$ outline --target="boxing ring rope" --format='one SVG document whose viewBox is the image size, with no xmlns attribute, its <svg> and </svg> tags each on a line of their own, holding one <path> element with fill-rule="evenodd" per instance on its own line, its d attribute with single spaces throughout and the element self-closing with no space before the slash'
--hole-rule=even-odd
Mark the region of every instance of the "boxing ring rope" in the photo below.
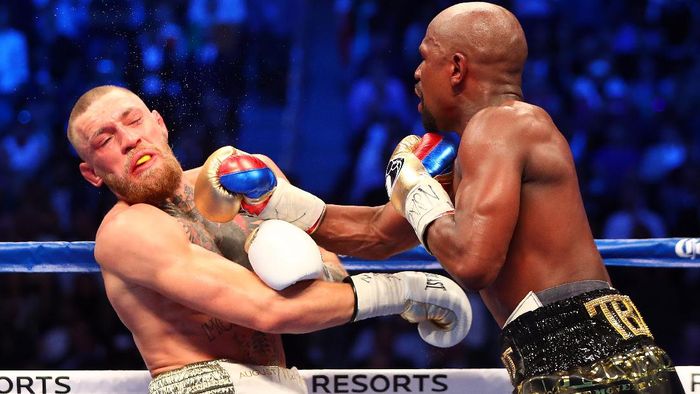
<svg viewBox="0 0 700 394">
<path fill-rule="evenodd" d="M 94 242 L 87 241 L 67 242 L 54 241 L 56 242 L 8 242 L 0 243 L 0 272 L 64 273 L 69 272 L 99 272 L 99 268 L 94 259 Z M 700 268 L 700 238 L 660 238 L 656 239 L 617 239 L 595 240 L 606 265 L 616 266 L 670 268 Z M 439 263 L 420 246 L 385 260 L 379 261 L 371 261 L 345 256 L 341 256 L 344 265 L 348 271 L 391 271 L 414 270 L 441 270 Z"/>
<path fill-rule="evenodd" d="M 504 394 L 512 391 L 505 369 L 401 369 L 379 370 L 304 370 L 300 371 L 308 386 L 310 393 L 323 393 L 346 392 L 380 393 L 431 392 L 474 394 Z M 150 376 L 147 371 L 72 371 L 64 370 L 42 371 L 16 371 L 0 371 L 0 393 L 20 392 L 37 393 L 146 393 Z M 0 242 L 0 273 L 95 273 L 100 271 L 94 259 L 94 241 L 70 242 Z M 671 268 L 700 268 L 700 238 L 666 238 L 662 239 L 633 239 L 595 240 L 606 265 L 611 266 Z M 341 255 L 344 266 L 351 271 L 441 270 L 439 263 L 420 246 L 383 261 L 369 261 Z M 677 369 L 686 393 L 700 393 L 700 366 L 679 366 Z"/>
</svg>

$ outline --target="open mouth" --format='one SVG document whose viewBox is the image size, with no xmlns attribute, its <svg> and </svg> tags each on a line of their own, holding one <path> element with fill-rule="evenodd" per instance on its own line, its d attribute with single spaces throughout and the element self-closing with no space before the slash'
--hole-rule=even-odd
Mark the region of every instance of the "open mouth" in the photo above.
<svg viewBox="0 0 700 394">
<path fill-rule="evenodd" d="M 151 159 L 151 155 L 147 154 L 141 157 L 136 161 L 136 165 L 137 167 L 145 163 Z"/>
<path fill-rule="evenodd" d="M 136 156 L 134 161 L 132 161 L 131 172 L 135 174 L 139 173 L 139 172 L 148 168 L 153 161 L 155 156 L 152 152 L 150 153 L 143 152 Z"/>
</svg>

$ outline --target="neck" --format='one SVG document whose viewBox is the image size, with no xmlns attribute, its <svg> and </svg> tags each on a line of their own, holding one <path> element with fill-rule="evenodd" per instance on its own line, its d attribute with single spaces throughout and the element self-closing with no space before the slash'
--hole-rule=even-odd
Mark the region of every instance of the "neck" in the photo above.
<svg viewBox="0 0 700 394">
<path fill-rule="evenodd" d="M 173 196 L 164 201 L 159 207 L 165 211 L 175 209 L 184 212 L 188 212 L 194 209 L 194 192 L 193 187 L 186 183 L 183 180 L 176 190 Z"/>
<path fill-rule="evenodd" d="M 504 105 L 504 103 L 515 101 L 523 101 L 522 90 L 520 86 L 515 84 L 480 84 L 478 89 L 474 89 L 472 93 L 463 96 L 463 102 L 461 106 L 461 115 L 459 119 L 459 123 L 452 129 L 459 130 L 463 130 L 474 115 L 485 108 Z"/>
</svg>

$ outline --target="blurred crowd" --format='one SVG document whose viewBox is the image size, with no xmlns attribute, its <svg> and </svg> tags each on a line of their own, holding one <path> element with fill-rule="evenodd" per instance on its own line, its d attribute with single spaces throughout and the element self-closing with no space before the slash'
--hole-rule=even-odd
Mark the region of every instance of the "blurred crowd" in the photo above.
<svg viewBox="0 0 700 394">
<path fill-rule="evenodd" d="M 330 203 L 383 204 L 387 200 L 383 187 L 384 164 L 397 141 L 408 133 L 422 130 L 413 92 L 413 72 L 419 61 L 417 49 L 429 20 L 450 1 L 336 0 L 321 6 L 311 0 L 129 0 L 33 0 L 0 4 L 0 242 L 93 240 L 99 221 L 114 201 L 108 190 L 91 188 L 77 173 L 77 157 L 65 139 L 65 126 L 73 101 L 90 87 L 107 83 L 127 86 L 163 115 L 170 128 L 172 147 L 185 168 L 194 167 L 219 146 L 230 143 L 241 124 L 241 114 L 263 106 L 283 109 L 304 104 L 306 91 L 297 88 L 320 79 L 333 79 L 328 97 L 343 102 L 344 135 L 349 159 L 337 176 L 337 186 L 318 194 Z M 546 109 L 571 145 L 590 222 L 596 238 L 697 237 L 700 233 L 700 190 L 697 186 L 700 153 L 700 5 L 693 0 L 575 0 L 512 0 L 496 2 L 513 11 L 522 23 L 529 43 L 529 58 L 523 78 L 525 99 Z M 129 334 L 109 307 L 98 275 L 80 274 L 42 275 L 0 274 L 0 369 L 133 369 L 144 368 Z M 467 340 L 453 349 L 432 349 L 425 345 L 408 324 L 393 318 L 364 322 L 313 334 L 285 337 L 290 364 L 303 368 L 375 367 L 380 368 L 465 367 L 498 367 L 497 327 L 474 295 L 475 325 Z M 661 346 L 666 347 L 677 364 L 700 364 L 700 302 L 695 294 L 700 287 L 700 270 L 610 268 L 614 284 L 634 298 Z M 337 67 L 320 74 L 303 72 L 311 67 L 309 26 L 332 14 L 324 55 L 335 60 Z M 325 175 L 296 172 L 293 163 L 286 170 L 297 179 Z"/>
</svg>

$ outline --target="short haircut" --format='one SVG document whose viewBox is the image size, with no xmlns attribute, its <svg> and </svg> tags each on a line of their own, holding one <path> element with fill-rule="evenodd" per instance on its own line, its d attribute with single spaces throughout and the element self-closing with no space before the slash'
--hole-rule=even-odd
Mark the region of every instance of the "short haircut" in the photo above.
<svg viewBox="0 0 700 394">
<path fill-rule="evenodd" d="M 103 86 L 98 86 L 89 90 L 78 99 L 73 107 L 69 117 L 67 129 L 67 137 L 72 145 L 77 150 L 76 142 L 77 143 L 76 131 L 74 127 L 75 118 L 77 118 L 85 112 L 93 102 L 110 92 L 116 90 L 121 90 L 133 94 L 135 94 L 128 89 L 114 85 L 101 85 Z"/>
</svg>

